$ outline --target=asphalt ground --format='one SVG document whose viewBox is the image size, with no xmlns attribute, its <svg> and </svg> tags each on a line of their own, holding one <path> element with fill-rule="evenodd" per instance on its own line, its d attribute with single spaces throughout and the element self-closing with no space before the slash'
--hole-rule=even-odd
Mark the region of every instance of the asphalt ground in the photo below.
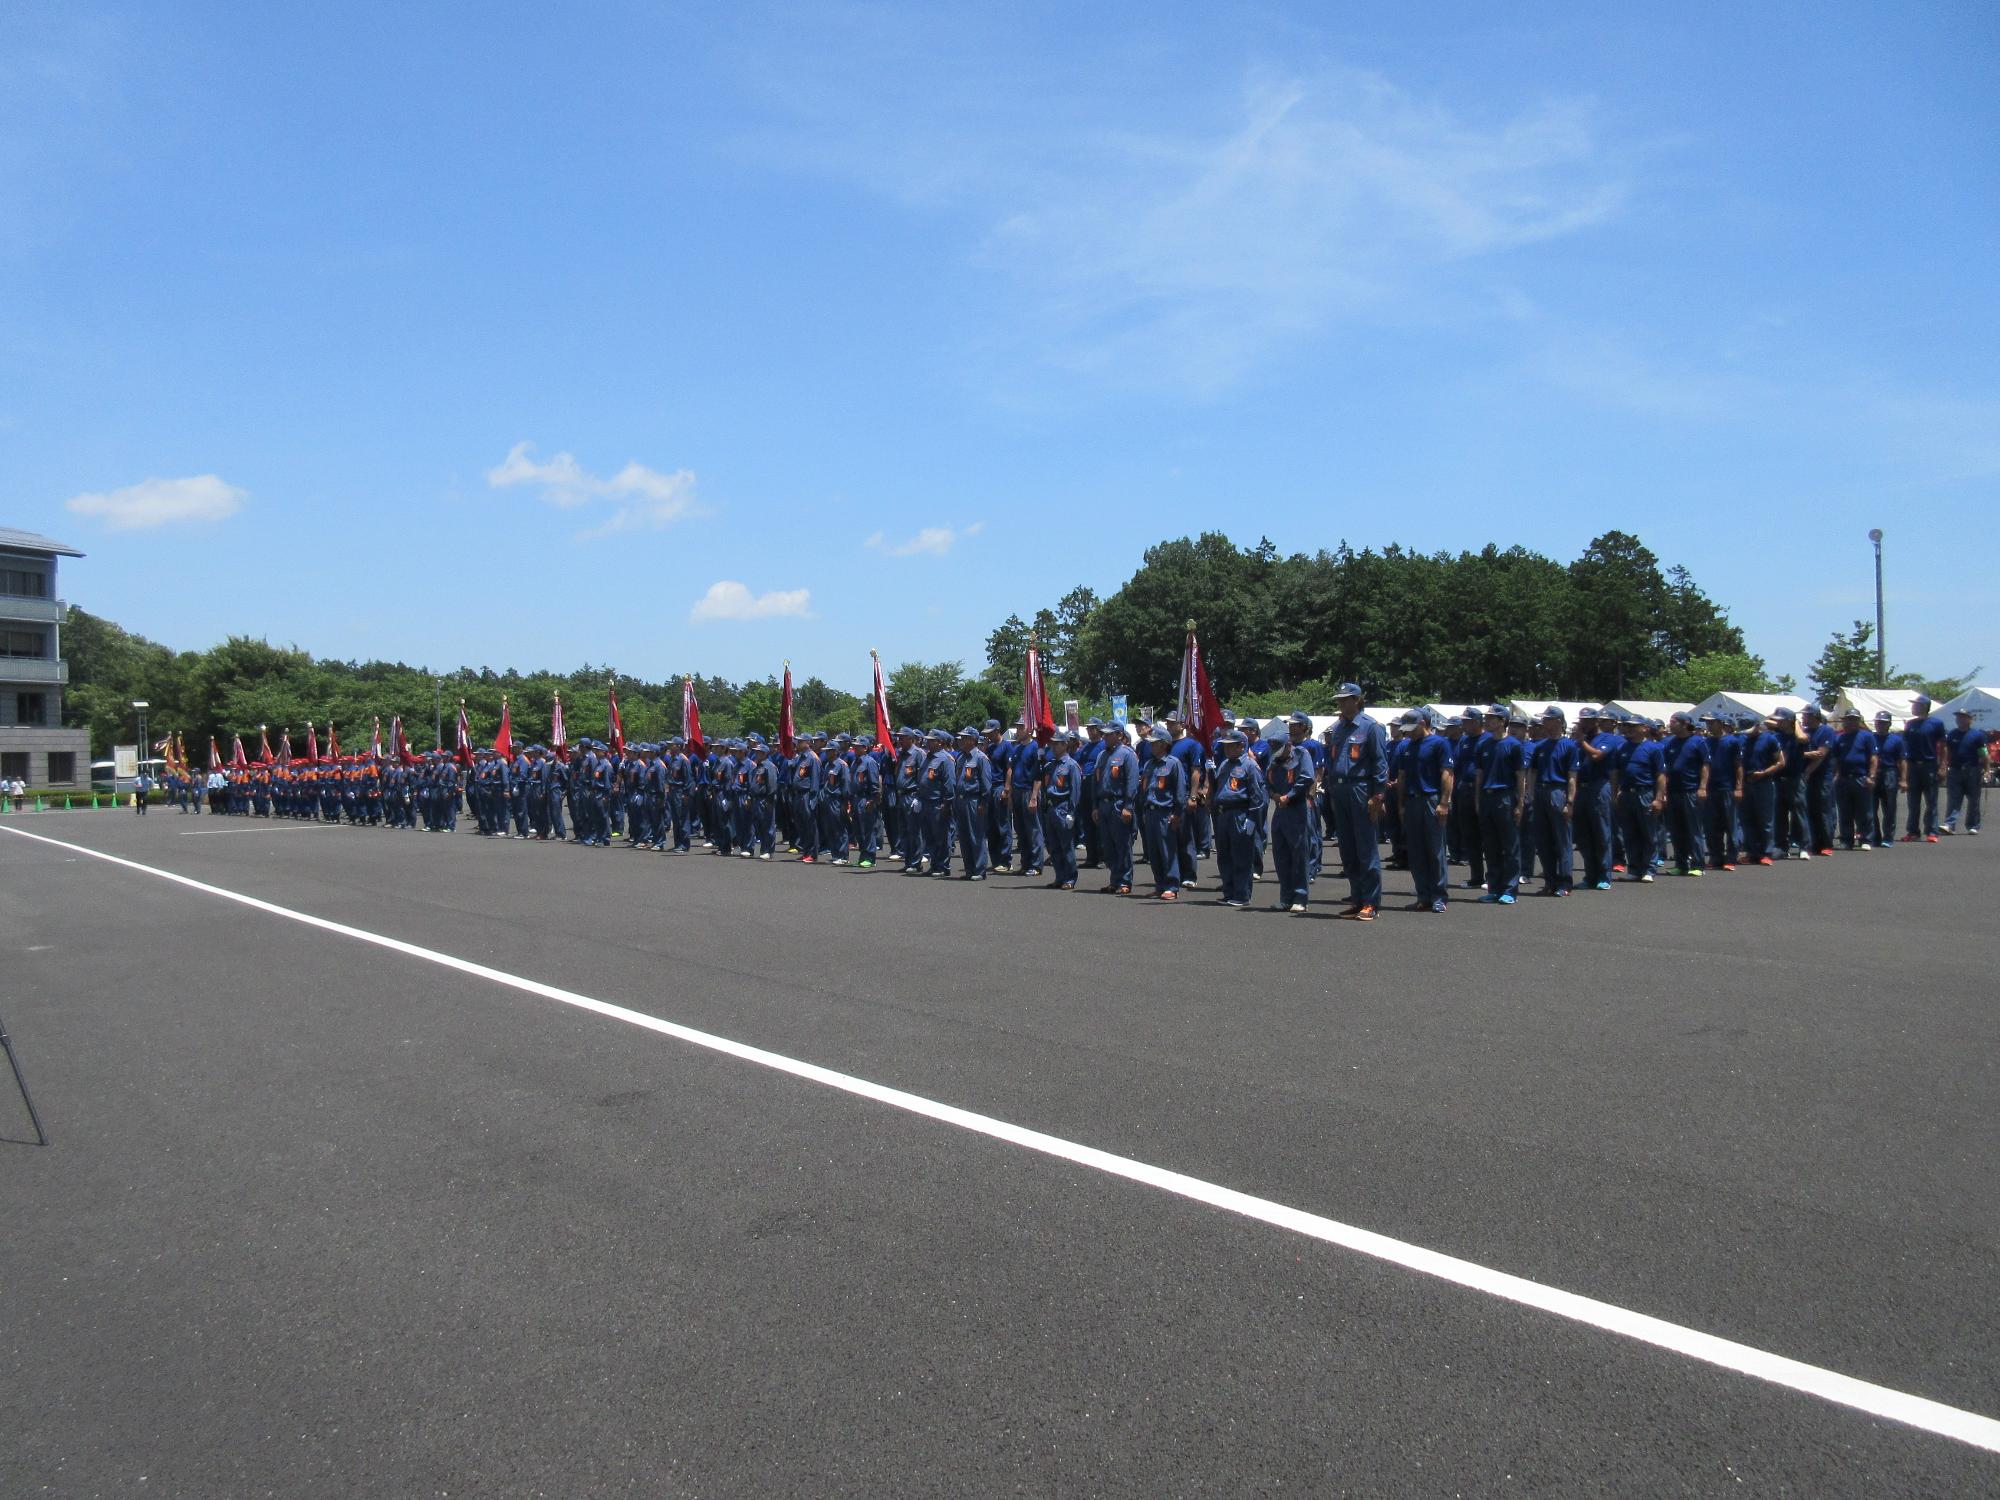
<svg viewBox="0 0 2000 1500">
<path fill-rule="evenodd" d="M 374 1495 L 1993 1494 L 1996 1454 L 471 975 L 31 839 L 0 835 L 8 1023 L 54 1144 L 43 1150 L 0 1094 L 0 1179 L 10 1213 L 0 1263 L 0 1495 Z M 2000 1040 L 1995 841 L 1966 839 L 1543 901 L 1343 924 L 1330 876 L 1307 917 L 1049 891 L 1004 875 L 978 885 L 822 867 L 155 814 L 24 817 L 0 825 L 87 847 L 1194 1177 L 1966 1411 L 2000 1416 Z"/>
</svg>

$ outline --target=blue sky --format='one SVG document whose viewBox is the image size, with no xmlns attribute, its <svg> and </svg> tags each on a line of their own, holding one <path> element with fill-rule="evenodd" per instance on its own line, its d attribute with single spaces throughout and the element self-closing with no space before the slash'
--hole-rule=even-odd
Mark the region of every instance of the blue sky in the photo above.
<svg viewBox="0 0 2000 1500">
<path fill-rule="evenodd" d="M 2000 666 L 1991 539 L 2000 489 L 2000 10 L 1992 6 L 1432 6 L 113 6 L 20 3 L 0 17 L 0 518 L 85 548 L 63 581 L 70 600 L 182 648 L 244 631 L 344 658 L 762 676 L 781 662 L 861 690 L 868 657 L 981 660 L 986 631 L 1081 584 L 1115 589 L 1151 541 L 1211 527 L 1280 547 L 1527 545 L 1566 560 L 1611 526 L 1635 531 L 1724 602 L 1774 669 L 1800 674 L 1830 632 L 1873 610 L 1869 527 L 1887 530 L 1891 658 L 1934 674 Z"/>
</svg>

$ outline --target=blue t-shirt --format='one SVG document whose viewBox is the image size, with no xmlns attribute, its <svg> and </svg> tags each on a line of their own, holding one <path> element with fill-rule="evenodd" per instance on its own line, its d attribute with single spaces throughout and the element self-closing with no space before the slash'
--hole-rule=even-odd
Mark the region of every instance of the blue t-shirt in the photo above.
<svg viewBox="0 0 2000 1500">
<path fill-rule="evenodd" d="M 1654 795 L 1656 779 L 1665 769 L 1661 744 L 1642 739 L 1623 743 L 1614 760 L 1614 770 L 1619 776 L 1621 789 L 1634 789 L 1649 797 Z"/>
<path fill-rule="evenodd" d="M 1535 772 L 1535 780 L 1538 785 L 1562 787 L 1566 786 L 1571 776 L 1578 773 L 1582 752 L 1573 740 L 1566 738 L 1542 740 L 1534 745 L 1530 760 Z"/>
<path fill-rule="evenodd" d="M 1935 716 L 1910 719 L 1905 731 L 1905 752 L 1913 770 L 1920 765 L 1934 767 L 1938 762 L 1940 748 L 1946 740 L 1946 731 L 1942 720 Z"/>
<path fill-rule="evenodd" d="M 1402 741 L 1406 748 L 1402 766 L 1405 796 L 1422 794 L 1441 795 L 1442 777 L 1450 765 L 1450 743 L 1440 735 L 1427 734 L 1419 740 Z"/>
<path fill-rule="evenodd" d="M 1859 781 L 1868 777 L 1870 761 L 1877 753 L 1877 742 L 1871 730 L 1844 731 L 1836 737 L 1833 759 L 1837 766 L 1841 779 L 1848 781 Z"/>
<path fill-rule="evenodd" d="M 1954 728 L 1945 735 L 1950 754 L 1950 764 L 1955 770 L 1975 767 L 1980 764 L 1980 751 L 1986 742 L 1985 732 L 1977 727 Z"/>
<path fill-rule="evenodd" d="M 1526 744 L 1509 736 L 1495 736 L 1480 753 L 1481 791 L 1491 794 L 1515 794 L 1519 778 L 1526 765 Z"/>
<path fill-rule="evenodd" d="M 1690 735 L 1683 738 L 1672 738 L 1662 747 L 1670 790 L 1693 792 L 1700 790 L 1702 770 L 1711 762 L 1710 746 L 1706 738 Z"/>
</svg>

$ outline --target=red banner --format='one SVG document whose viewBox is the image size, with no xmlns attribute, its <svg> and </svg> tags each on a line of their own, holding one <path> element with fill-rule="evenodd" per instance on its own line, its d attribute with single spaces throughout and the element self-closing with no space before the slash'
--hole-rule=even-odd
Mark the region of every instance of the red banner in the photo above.
<svg viewBox="0 0 2000 1500">
<path fill-rule="evenodd" d="M 795 740 L 793 680 L 788 661 L 784 667 L 778 736 L 780 754 L 790 757 L 794 752 Z"/>
<path fill-rule="evenodd" d="M 503 695 L 503 706 L 500 724 L 493 746 L 495 752 L 503 760 L 511 763 L 514 757 L 514 752 L 511 731 L 511 714 L 508 700 Z"/>
<path fill-rule="evenodd" d="M 704 755 L 706 747 L 702 737 L 698 703 L 691 677 L 685 677 L 684 682 L 683 711 L 683 734 L 686 739 L 689 753 L 698 757 Z"/>
<path fill-rule="evenodd" d="M 552 719 L 552 751 L 558 761 L 567 764 L 570 758 L 570 752 L 567 740 L 565 716 L 559 693 L 554 694 L 554 705 Z"/>
<path fill-rule="evenodd" d="M 885 685 L 878 652 L 871 651 L 876 742 L 885 749 L 894 743 Z"/>
</svg>

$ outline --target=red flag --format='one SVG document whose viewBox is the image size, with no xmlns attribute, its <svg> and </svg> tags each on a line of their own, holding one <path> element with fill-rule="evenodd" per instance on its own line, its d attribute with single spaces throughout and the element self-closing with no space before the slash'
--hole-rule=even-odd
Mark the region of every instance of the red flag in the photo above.
<svg viewBox="0 0 2000 1500">
<path fill-rule="evenodd" d="M 1031 734 L 1039 743 L 1046 745 L 1054 733 L 1054 722 L 1042 677 L 1039 653 L 1031 635 L 1024 668 L 1024 701 L 1021 722 L 1024 732 Z"/>
<path fill-rule="evenodd" d="M 179 770 L 184 775 L 188 775 L 190 768 L 187 753 L 185 747 L 184 733 L 176 732 L 176 752 Z"/>
<path fill-rule="evenodd" d="M 409 745 L 400 715 L 396 715 L 392 723 L 392 750 L 399 764 L 406 767 L 417 765 L 417 758 Z"/>
<path fill-rule="evenodd" d="M 230 764 L 233 769 L 248 769 L 249 763 L 240 735 L 236 735 L 233 741 L 233 751 Z"/>
<path fill-rule="evenodd" d="M 683 734 L 687 742 L 689 753 L 698 757 L 705 754 L 705 744 L 702 737 L 698 703 L 691 677 L 684 677 L 683 716 Z"/>
<path fill-rule="evenodd" d="M 294 754 L 287 725 L 282 733 L 280 748 L 280 762 L 289 765 L 293 759 Z"/>
<path fill-rule="evenodd" d="M 454 758 L 459 765 L 469 770 L 473 766 L 474 760 L 468 717 L 464 700 L 461 700 L 457 724 Z"/>
<path fill-rule="evenodd" d="M 216 738 L 211 735 L 209 762 L 209 768 L 212 773 L 222 764 L 222 758 Z"/>
<path fill-rule="evenodd" d="M 308 724 L 308 736 L 306 750 L 306 760 L 316 763 L 320 758 L 316 731 L 311 720 Z"/>
<path fill-rule="evenodd" d="M 1212 688 L 1198 648 L 1194 623 L 1191 619 L 1188 624 L 1184 657 L 1179 686 L 1178 707 L 1185 730 L 1205 746 L 1222 727 L 1220 707 Z"/>
<path fill-rule="evenodd" d="M 871 649 L 873 669 L 873 687 L 876 742 L 886 749 L 894 743 L 883 675 L 878 653 Z"/>
<path fill-rule="evenodd" d="M 337 761 L 342 757 L 337 736 L 337 730 L 332 720 L 329 720 L 329 735 L 328 758 Z"/>
<path fill-rule="evenodd" d="M 610 742 L 614 755 L 622 757 L 625 749 L 625 738 L 615 692 L 615 681 L 609 685 L 609 732 Z"/>
<path fill-rule="evenodd" d="M 385 758 L 383 750 L 379 716 L 374 716 L 371 737 L 369 754 L 372 759 L 379 762 Z"/>
<path fill-rule="evenodd" d="M 510 762 L 515 758 L 511 733 L 511 713 L 507 698 L 503 694 L 503 709 L 499 728 L 495 738 L 493 748 L 502 760 Z"/>
<path fill-rule="evenodd" d="M 567 740 L 565 716 L 559 693 L 554 694 L 554 705 L 552 721 L 552 747 L 553 753 L 558 761 L 566 764 L 571 757 Z"/>
<path fill-rule="evenodd" d="M 268 736 L 268 727 L 260 724 L 260 759 L 262 763 L 269 764 L 273 759 L 272 749 Z"/>
<path fill-rule="evenodd" d="M 780 754 L 791 757 L 795 748 L 794 701 L 792 676 L 788 660 L 784 668 L 778 736 Z"/>
</svg>

